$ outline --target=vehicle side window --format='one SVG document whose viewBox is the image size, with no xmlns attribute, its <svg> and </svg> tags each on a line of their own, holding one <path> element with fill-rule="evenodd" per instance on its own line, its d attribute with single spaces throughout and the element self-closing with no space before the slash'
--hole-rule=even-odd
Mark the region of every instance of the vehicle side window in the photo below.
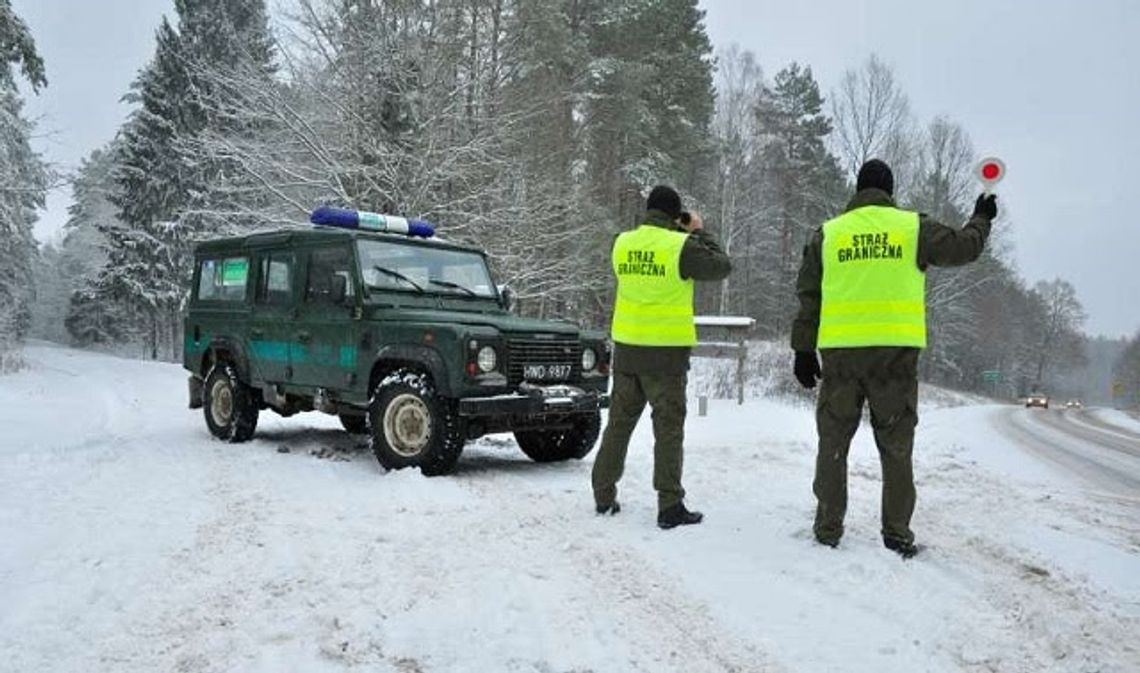
<svg viewBox="0 0 1140 673">
<path fill-rule="evenodd" d="M 232 257 L 220 259 L 205 259 L 201 261 L 197 298 L 201 301 L 243 302 L 246 300 L 249 269 L 249 257 Z"/>
<path fill-rule="evenodd" d="M 289 304 L 292 298 L 293 258 L 292 253 L 280 252 L 272 252 L 263 256 L 260 261 L 260 271 L 256 296 L 257 304 L 285 305 Z"/>
<path fill-rule="evenodd" d="M 332 303 L 336 277 L 344 277 L 346 286 L 346 297 L 354 297 L 354 286 L 351 273 L 352 265 L 351 249 L 347 247 L 315 249 L 310 254 L 304 301 L 308 303 Z"/>
</svg>

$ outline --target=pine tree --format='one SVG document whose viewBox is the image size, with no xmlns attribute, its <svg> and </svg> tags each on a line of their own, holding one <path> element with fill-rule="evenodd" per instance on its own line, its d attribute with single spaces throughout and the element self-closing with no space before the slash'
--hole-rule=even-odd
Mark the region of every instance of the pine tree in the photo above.
<svg viewBox="0 0 1140 673">
<path fill-rule="evenodd" d="M 233 168 L 225 161 L 202 155 L 200 140 L 205 133 L 235 130 L 224 111 L 230 109 L 219 98 L 227 92 L 218 83 L 217 73 L 256 71 L 268 78 L 272 72 L 272 53 L 264 0 L 176 0 L 178 31 L 165 18 L 157 31 L 155 57 L 135 81 L 130 99 L 139 104 L 122 131 L 115 159 L 117 189 L 111 198 L 120 210 L 121 225 L 115 222 L 102 231 L 110 246 L 110 256 L 93 293 L 144 315 L 149 326 L 148 345 L 152 358 L 168 343 L 171 355 L 176 355 L 178 321 L 191 273 L 192 243 L 227 225 L 228 191 L 220 186 Z"/>
<path fill-rule="evenodd" d="M 60 248 L 59 261 L 55 274 L 60 279 L 65 307 L 58 320 L 76 345 L 106 344 L 129 339 L 131 330 L 125 306 L 98 294 L 98 279 L 107 261 L 110 247 L 106 233 L 123 229 L 118 208 L 109 200 L 116 187 L 114 179 L 116 144 L 112 143 L 106 147 L 97 149 L 84 159 L 72 183 L 72 203 L 68 211 L 69 217 L 65 225 L 65 237 Z"/>
<path fill-rule="evenodd" d="M 36 218 L 35 210 L 43 205 L 49 180 L 47 167 L 28 144 L 33 125 L 23 117 L 23 103 L 16 89 L 16 66 L 36 92 L 47 83 L 43 65 L 26 25 L 13 11 L 8 0 L 0 0 L 0 369 L 4 368 L 7 350 L 25 337 L 31 325 L 31 305 L 34 298 L 33 264 L 38 256 L 32 228 Z"/>
<path fill-rule="evenodd" d="M 712 48 L 703 24 L 704 13 L 694 0 L 624 0 L 605 3 L 584 3 L 590 59 L 580 108 L 582 145 L 586 201 L 594 206 L 590 221 L 590 252 L 582 261 L 593 269 L 607 269 L 613 234 L 628 228 L 643 214 L 645 197 L 652 186 L 661 182 L 675 187 L 695 206 L 710 201 L 715 193 L 715 153 L 710 132 L 714 106 Z M 607 274 L 598 276 L 599 287 L 591 292 L 597 303 L 595 314 L 599 323 L 609 311 L 612 284 Z"/>
<path fill-rule="evenodd" d="M 783 334 L 788 328 L 795 310 L 795 277 L 801 246 L 805 243 L 810 232 L 839 211 L 845 198 L 846 184 L 836 158 L 827 150 L 826 141 L 832 129 L 831 120 L 822 112 L 824 100 L 810 68 L 793 63 L 778 73 L 770 91 L 756 111 L 761 136 L 765 200 L 769 201 L 771 213 L 765 219 L 768 230 L 769 259 L 773 263 L 772 286 L 764 288 L 756 295 L 759 311 L 776 317 L 767 323 L 774 334 Z"/>
</svg>

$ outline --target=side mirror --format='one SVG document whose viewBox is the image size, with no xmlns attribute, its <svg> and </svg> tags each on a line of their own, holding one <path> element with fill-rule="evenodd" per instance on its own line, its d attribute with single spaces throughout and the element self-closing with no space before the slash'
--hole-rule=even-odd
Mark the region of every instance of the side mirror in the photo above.
<svg viewBox="0 0 1140 673">
<path fill-rule="evenodd" d="M 514 299 L 513 292 L 508 286 L 504 286 L 499 289 L 501 304 L 504 310 L 511 311 L 514 305 Z"/>
<path fill-rule="evenodd" d="M 343 304 L 347 295 L 347 278 L 343 275 L 335 274 L 331 277 L 330 292 L 330 302 L 335 305 Z"/>
</svg>

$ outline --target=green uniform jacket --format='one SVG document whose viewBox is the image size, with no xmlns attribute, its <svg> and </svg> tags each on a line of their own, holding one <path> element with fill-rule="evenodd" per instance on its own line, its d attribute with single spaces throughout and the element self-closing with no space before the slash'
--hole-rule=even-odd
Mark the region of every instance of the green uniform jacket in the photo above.
<svg viewBox="0 0 1140 673">
<path fill-rule="evenodd" d="M 990 220 L 973 216 L 961 230 L 949 227 L 924 214 L 920 214 L 917 265 L 924 272 L 930 266 L 958 266 L 974 261 L 980 256 L 991 229 Z M 794 351 L 816 351 L 821 301 L 822 267 L 822 226 L 805 247 L 797 282 L 797 291 L 800 307 L 792 327 L 791 344 Z M 861 375 L 874 371 L 888 375 L 913 376 L 916 371 L 918 348 L 880 347 L 857 349 L 835 349 L 854 357 L 838 359 L 827 357 L 834 351 L 824 351 L 824 375 Z M 887 192 L 872 188 L 856 192 L 844 212 L 865 206 L 895 206 Z M 842 372 L 843 367 L 851 367 L 860 371 Z"/>
<path fill-rule="evenodd" d="M 617 343 L 615 347 L 613 368 L 615 372 L 634 374 L 660 374 L 683 373 L 689 369 L 690 347 L 637 346 Z M 679 273 L 682 278 L 700 281 L 713 281 L 725 279 L 731 271 L 731 262 L 728 256 L 713 238 L 702 229 L 689 235 L 682 249 L 679 261 Z M 649 210 L 641 223 L 668 229 L 677 229 L 670 216 L 660 211 Z"/>
</svg>

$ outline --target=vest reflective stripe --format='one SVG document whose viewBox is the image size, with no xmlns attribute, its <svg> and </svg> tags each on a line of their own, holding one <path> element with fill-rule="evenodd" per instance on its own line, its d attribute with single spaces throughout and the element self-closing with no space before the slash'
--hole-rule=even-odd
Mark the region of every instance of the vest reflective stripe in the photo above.
<svg viewBox="0 0 1140 673">
<path fill-rule="evenodd" d="M 680 278 L 679 269 L 680 254 L 689 234 L 650 225 L 644 225 L 617 236 L 612 253 L 612 266 L 617 279 L 617 286 L 611 334 L 615 342 L 631 345 L 658 346 L 693 346 L 697 341 L 693 309 L 694 281 Z"/>
<path fill-rule="evenodd" d="M 925 347 L 927 343 L 925 313 L 925 275 L 917 266 L 919 219 L 916 213 L 883 206 L 866 206 L 848 212 L 823 224 L 821 307 L 817 347 L 821 349 L 886 346 Z"/>
</svg>

